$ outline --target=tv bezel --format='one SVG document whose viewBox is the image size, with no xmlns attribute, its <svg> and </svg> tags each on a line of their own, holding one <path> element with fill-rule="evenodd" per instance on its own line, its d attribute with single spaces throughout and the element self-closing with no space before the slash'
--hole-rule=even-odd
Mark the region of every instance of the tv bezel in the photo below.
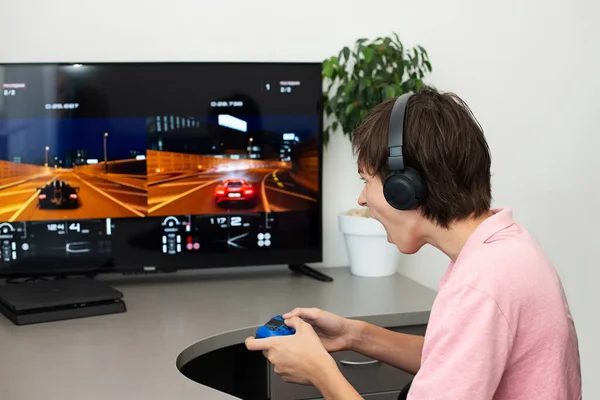
<svg viewBox="0 0 600 400">
<path fill-rule="evenodd" d="M 89 275 L 120 274 L 128 275 L 132 274 L 145 275 L 199 270 L 237 268 L 262 267 L 278 265 L 314 263 L 323 262 L 323 243 L 324 239 L 323 218 L 323 160 L 324 146 L 323 142 L 324 117 L 323 91 L 317 102 L 318 126 L 317 139 L 319 167 L 318 174 L 319 190 L 317 194 L 317 222 L 319 238 L 318 246 L 301 249 L 272 249 L 261 251 L 253 251 L 252 257 L 248 257 L 248 253 L 242 252 L 187 254 L 189 258 L 196 258 L 200 260 L 210 260 L 201 266 L 192 266 L 188 260 L 184 265 L 134 265 L 87 266 L 78 269 L 50 268 L 42 266 L 38 269 L 29 267 L 23 271 L 19 271 L 16 267 L 0 268 L 0 278 L 7 279 Z M 92 65 L 168 65 L 206 65 L 217 66 L 221 65 L 234 66 L 304 66 L 318 68 L 322 71 L 323 62 L 250 61 L 242 61 L 80 61 L 68 62 L 0 62 L 0 67 L 31 66 L 69 66 L 77 64 Z M 122 218 L 114 219 L 119 221 L 147 219 L 158 219 L 162 217 L 146 217 L 144 218 Z M 30 261 L 40 265 L 45 261 L 42 257 Z M 52 262 L 60 263 L 62 259 L 58 258 L 51 258 Z M 177 260 L 178 256 L 173 256 L 173 261 Z M 54 221 L 73 221 L 68 219 Z M 322 83 L 322 72 L 319 81 Z M 189 214 L 202 216 L 203 214 Z"/>
</svg>

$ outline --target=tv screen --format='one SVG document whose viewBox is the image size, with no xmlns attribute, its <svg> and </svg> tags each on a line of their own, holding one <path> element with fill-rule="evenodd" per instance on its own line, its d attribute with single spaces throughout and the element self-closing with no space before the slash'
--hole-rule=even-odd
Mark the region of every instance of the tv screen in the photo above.
<svg viewBox="0 0 600 400">
<path fill-rule="evenodd" d="M 114 272 L 154 272 L 217 267 L 314 262 L 322 259 L 321 174 L 322 144 L 321 63 L 86 63 L 82 64 L 1 64 L 0 74 L 0 276 L 19 276 Z"/>
</svg>

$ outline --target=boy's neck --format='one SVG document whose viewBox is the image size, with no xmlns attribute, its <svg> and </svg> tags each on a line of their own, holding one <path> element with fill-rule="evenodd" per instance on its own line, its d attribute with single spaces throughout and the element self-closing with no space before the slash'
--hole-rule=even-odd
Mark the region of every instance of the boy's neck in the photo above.
<svg viewBox="0 0 600 400">
<path fill-rule="evenodd" d="M 490 210 L 485 214 L 479 217 L 453 223 L 448 229 L 437 226 L 432 226 L 428 241 L 433 246 L 437 248 L 448 256 L 452 261 L 456 261 L 465 244 L 469 238 L 482 222 L 491 216 L 494 213 Z"/>
</svg>

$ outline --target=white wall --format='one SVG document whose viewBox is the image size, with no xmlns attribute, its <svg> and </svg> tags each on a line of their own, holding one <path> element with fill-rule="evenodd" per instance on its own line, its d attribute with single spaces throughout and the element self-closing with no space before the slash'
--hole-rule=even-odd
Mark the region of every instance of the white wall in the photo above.
<svg viewBox="0 0 600 400">
<path fill-rule="evenodd" d="M 70 0 L 52 1 L 33 0 L 0 2 L 0 61 L 128 61 L 161 60 L 320 61 L 360 37 L 372 37 L 396 31 L 407 45 L 420 44 L 427 48 L 435 71 L 429 80 L 440 89 L 457 92 L 470 105 L 484 127 L 493 153 L 495 205 L 512 207 L 518 220 L 527 226 L 549 252 L 563 278 L 580 334 L 586 399 L 600 398 L 597 361 L 600 357 L 598 310 L 600 301 L 592 286 L 600 280 L 598 240 L 600 181 L 600 136 L 597 128 L 600 57 L 598 49 L 600 14 L 598 2 L 579 0 L 516 1 L 492 2 L 472 0 L 408 1 L 404 0 L 359 2 L 310 0 L 290 3 L 270 0 L 255 2 L 240 1 L 162 0 L 129 1 L 115 0 L 92 1 Z M 354 205 L 360 188 L 346 138 L 336 134 L 325 158 L 326 266 L 346 265 L 347 259 L 335 214 Z M 435 289 L 448 261 L 429 248 L 407 259 L 402 272 Z"/>
</svg>

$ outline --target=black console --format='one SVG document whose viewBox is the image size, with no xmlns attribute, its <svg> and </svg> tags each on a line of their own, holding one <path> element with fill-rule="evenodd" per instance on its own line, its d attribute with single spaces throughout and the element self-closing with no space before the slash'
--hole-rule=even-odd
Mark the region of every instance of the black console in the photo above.
<svg viewBox="0 0 600 400">
<path fill-rule="evenodd" d="M 103 282 L 87 278 L 73 278 L 71 279 L 61 279 L 30 281 L 19 283 L 8 283 L 0 286 L 0 312 L 17 325 L 24 325 L 86 317 L 126 312 L 126 307 L 122 293 Z"/>
</svg>

